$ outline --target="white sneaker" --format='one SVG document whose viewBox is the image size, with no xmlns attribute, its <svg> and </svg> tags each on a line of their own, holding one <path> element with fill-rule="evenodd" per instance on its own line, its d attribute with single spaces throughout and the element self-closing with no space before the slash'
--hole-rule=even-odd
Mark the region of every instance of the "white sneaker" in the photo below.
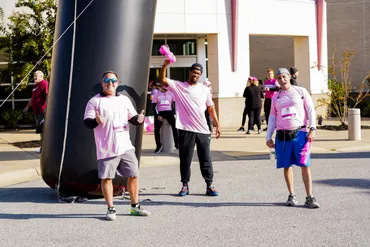
<svg viewBox="0 0 370 247">
<path fill-rule="evenodd" d="M 42 149 L 41 148 L 35 152 L 38 154 L 41 154 Z"/>
<path fill-rule="evenodd" d="M 110 208 L 109 207 L 106 214 L 106 218 L 108 221 L 112 221 L 116 220 L 116 211 L 114 207 Z"/>
</svg>

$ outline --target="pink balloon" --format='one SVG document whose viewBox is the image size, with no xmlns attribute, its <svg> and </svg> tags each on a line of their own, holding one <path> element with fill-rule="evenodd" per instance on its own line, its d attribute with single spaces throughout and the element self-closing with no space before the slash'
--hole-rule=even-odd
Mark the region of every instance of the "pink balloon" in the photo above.
<svg viewBox="0 0 370 247">
<path fill-rule="evenodd" d="M 153 132 L 154 128 L 154 124 L 151 124 L 147 126 L 146 129 L 148 132 Z"/>
</svg>

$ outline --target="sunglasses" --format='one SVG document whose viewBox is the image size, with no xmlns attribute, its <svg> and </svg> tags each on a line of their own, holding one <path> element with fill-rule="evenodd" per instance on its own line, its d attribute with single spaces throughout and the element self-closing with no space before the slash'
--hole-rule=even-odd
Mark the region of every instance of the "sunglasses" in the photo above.
<svg viewBox="0 0 370 247">
<path fill-rule="evenodd" d="M 111 82 L 113 83 L 118 82 L 118 80 L 114 78 L 106 78 L 102 81 L 107 84 Z"/>
</svg>

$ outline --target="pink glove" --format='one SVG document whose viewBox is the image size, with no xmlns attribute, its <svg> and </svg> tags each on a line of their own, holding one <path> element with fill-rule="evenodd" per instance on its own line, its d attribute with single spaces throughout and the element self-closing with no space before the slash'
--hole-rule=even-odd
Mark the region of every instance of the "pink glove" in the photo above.
<svg viewBox="0 0 370 247">
<path fill-rule="evenodd" d="M 159 51 L 162 55 L 166 56 L 167 60 L 168 58 L 171 64 L 172 63 L 176 62 L 176 58 L 174 54 L 172 53 L 167 45 L 162 45 L 159 50 Z"/>
</svg>

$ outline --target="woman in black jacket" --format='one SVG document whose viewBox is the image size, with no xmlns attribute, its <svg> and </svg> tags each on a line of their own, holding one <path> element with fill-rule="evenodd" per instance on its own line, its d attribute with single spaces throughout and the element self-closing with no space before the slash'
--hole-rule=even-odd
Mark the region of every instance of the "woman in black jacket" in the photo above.
<svg viewBox="0 0 370 247">
<path fill-rule="evenodd" d="M 258 134 L 262 133 L 260 117 L 262 105 L 261 99 L 265 97 L 264 96 L 263 92 L 263 88 L 259 86 L 257 78 L 253 77 L 249 77 L 248 80 L 250 81 L 250 85 L 246 88 L 243 95 L 246 99 L 245 100 L 245 107 L 247 108 L 248 118 L 248 130 L 245 134 L 250 134 L 250 131 L 254 129 L 253 128 L 254 123 L 258 124 L 257 125 L 258 130 Z"/>
</svg>

